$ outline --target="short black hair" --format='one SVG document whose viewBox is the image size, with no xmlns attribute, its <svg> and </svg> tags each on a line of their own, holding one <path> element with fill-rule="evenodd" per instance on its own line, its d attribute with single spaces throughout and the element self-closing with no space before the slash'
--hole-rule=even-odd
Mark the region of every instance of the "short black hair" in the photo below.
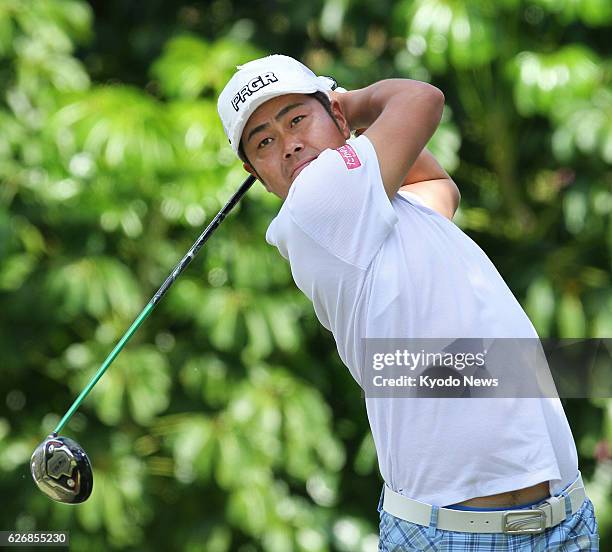
<svg viewBox="0 0 612 552">
<path fill-rule="evenodd" d="M 332 112 L 331 107 L 331 102 L 327 94 L 321 91 L 317 91 L 307 95 L 312 97 L 319 101 L 334 122 L 338 129 L 342 132 L 342 131 L 337 121 Z M 238 156 L 243 162 L 251 164 L 248 159 L 245 153 L 241 138 L 238 148 Z"/>
</svg>

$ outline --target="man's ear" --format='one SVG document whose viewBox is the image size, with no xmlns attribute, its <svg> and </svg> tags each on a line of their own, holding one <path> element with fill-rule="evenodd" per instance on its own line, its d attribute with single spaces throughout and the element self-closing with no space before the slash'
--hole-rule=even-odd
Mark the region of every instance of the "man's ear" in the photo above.
<svg viewBox="0 0 612 552">
<path fill-rule="evenodd" d="M 272 191 L 268 186 L 259 176 L 254 169 L 249 163 L 243 162 L 243 168 L 253 176 L 257 178 L 264 186 L 268 192 L 272 192 Z"/>
<path fill-rule="evenodd" d="M 258 176 L 255 171 L 249 163 L 243 162 L 243 168 L 253 176 L 257 177 Z"/>
<path fill-rule="evenodd" d="M 351 134 L 350 127 L 344 114 L 340 102 L 336 99 L 331 99 L 331 109 L 332 113 L 336 120 L 340 128 L 345 139 L 349 139 Z"/>
</svg>

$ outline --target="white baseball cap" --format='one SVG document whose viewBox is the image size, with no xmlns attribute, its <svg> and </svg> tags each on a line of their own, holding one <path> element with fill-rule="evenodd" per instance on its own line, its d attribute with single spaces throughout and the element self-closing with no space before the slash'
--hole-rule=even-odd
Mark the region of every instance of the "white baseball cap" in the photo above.
<svg viewBox="0 0 612 552">
<path fill-rule="evenodd" d="M 294 93 L 302 93 L 307 94 L 319 91 L 326 93 L 328 97 L 330 91 L 337 86 L 333 78 L 315 75 L 310 69 L 295 59 L 288 56 L 275 54 L 251 61 L 243 65 L 237 67 L 238 71 L 234 74 L 221 93 L 218 99 L 217 108 L 226 134 L 235 153 L 237 154 L 243 130 L 249 118 L 258 107 L 268 100 L 278 96 Z"/>
</svg>

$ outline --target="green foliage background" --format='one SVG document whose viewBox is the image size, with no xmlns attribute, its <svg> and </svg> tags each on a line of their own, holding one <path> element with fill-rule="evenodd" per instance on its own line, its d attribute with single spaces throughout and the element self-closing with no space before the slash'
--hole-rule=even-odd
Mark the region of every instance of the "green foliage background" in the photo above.
<svg viewBox="0 0 612 552">
<path fill-rule="evenodd" d="M 529 314 L 542 337 L 612 337 L 612 287 L 610 283 L 612 240 L 612 79 L 609 44 L 612 6 L 608 0 L 380 0 L 163 2 L 55 0 L 0 0 L 0 441 L 0 530 L 70 530 L 74 550 L 339 551 L 376 550 L 377 503 L 381 482 L 360 392 L 337 357 L 332 336 L 320 327 L 307 300 L 293 285 L 288 265 L 263 239 L 267 225 L 281 204 L 257 183 L 125 349 L 65 431 L 82 444 L 92 459 L 96 480 L 91 500 L 75 508 L 54 503 L 38 492 L 30 479 L 28 461 L 33 449 L 53 427 L 172 267 L 245 177 L 216 118 L 215 98 L 237 64 L 271 52 L 298 56 L 320 74 L 332 74 L 345 88 L 357 88 L 382 78 L 401 76 L 432 82 L 446 93 L 444 120 L 428 146 L 459 185 L 463 197 L 455 222 L 487 252 Z M 579 450 L 581 467 L 599 519 L 603 550 L 612 533 L 612 400 L 563 400 Z"/>
</svg>

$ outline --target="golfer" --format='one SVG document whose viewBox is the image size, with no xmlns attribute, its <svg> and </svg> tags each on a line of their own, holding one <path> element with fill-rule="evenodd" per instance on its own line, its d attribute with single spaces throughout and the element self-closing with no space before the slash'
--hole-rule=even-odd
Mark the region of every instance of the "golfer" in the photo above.
<svg viewBox="0 0 612 552">
<path fill-rule="evenodd" d="M 283 202 L 265 237 L 289 262 L 296 285 L 311 300 L 320 323 L 333 334 L 340 357 L 360 386 L 364 359 L 362 338 L 426 338 L 454 336 L 472 338 L 538 338 L 534 327 L 486 254 L 451 221 L 460 197 L 456 185 L 425 147 L 439 124 L 444 104 L 444 93 L 427 83 L 406 79 L 383 80 L 361 89 L 342 93 L 331 90 L 330 78 L 318 77 L 294 58 L 274 54 L 240 66 L 218 98 L 218 112 L 232 147 L 250 173 Z M 366 407 L 384 483 L 380 501 L 380 550 L 598 550 L 598 531 L 593 506 L 586 494 L 579 471 L 575 443 L 559 399 L 377 398 L 365 396 Z"/>
</svg>

